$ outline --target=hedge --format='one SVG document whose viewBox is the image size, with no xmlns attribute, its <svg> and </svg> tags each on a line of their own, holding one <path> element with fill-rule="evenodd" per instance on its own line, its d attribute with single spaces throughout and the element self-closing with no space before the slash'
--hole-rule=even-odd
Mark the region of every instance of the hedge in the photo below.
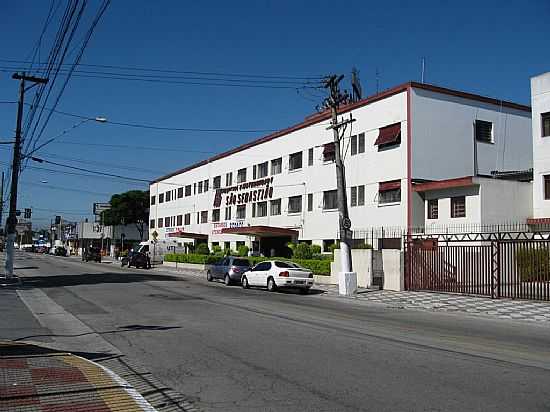
<svg viewBox="0 0 550 412">
<path fill-rule="evenodd" d="M 550 281 L 550 256 L 549 251 L 545 248 L 538 249 L 520 248 L 517 252 L 516 257 L 517 265 L 522 281 Z"/>
<path fill-rule="evenodd" d="M 263 261 L 270 260 L 292 261 L 301 266 L 312 271 L 315 275 L 330 275 L 330 268 L 331 262 L 330 260 L 302 259 L 292 259 L 276 257 L 277 258 L 250 256 L 246 257 L 250 262 L 253 265 Z M 220 260 L 221 256 L 210 255 L 188 254 L 176 254 L 173 253 L 164 255 L 164 260 L 168 262 L 199 264 L 214 264 Z"/>
</svg>

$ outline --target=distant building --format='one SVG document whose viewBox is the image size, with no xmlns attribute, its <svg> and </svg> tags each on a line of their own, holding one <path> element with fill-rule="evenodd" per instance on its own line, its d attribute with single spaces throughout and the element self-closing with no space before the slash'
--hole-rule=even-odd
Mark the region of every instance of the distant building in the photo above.
<svg viewBox="0 0 550 412">
<path fill-rule="evenodd" d="M 447 225 L 493 222 L 504 217 L 508 220 L 525 220 L 530 215 L 530 186 L 523 172 L 532 168 L 531 110 L 528 106 L 435 86 L 410 82 L 340 108 L 340 116 L 356 120 L 348 128 L 343 142 L 349 211 L 353 231 L 366 231 L 382 227 L 417 230 L 433 224 L 433 219 L 427 219 L 428 207 L 433 214 L 436 203 L 439 223 Z M 150 239 L 155 231 L 159 238 L 174 237 L 207 241 L 210 246 L 235 249 L 243 243 L 263 255 L 279 254 L 289 240 L 299 240 L 321 245 L 325 251 L 339 236 L 333 137 L 329 127 L 330 113 L 325 112 L 308 117 L 303 122 L 225 152 L 157 179 L 150 186 Z M 384 236 L 392 239 L 384 244 L 396 244 L 402 232 L 388 233 Z M 508 180 L 492 179 L 505 176 Z"/>
</svg>

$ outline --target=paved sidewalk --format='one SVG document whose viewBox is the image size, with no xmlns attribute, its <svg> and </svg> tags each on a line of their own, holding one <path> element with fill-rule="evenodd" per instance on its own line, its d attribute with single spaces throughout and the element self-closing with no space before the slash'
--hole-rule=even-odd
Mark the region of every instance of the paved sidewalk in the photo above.
<svg viewBox="0 0 550 412">
<path fill-rule="evenodd" d="M 376 304 L 380 304 L 399 309 L 415 309 L 448 312 L 461 312 L 473 315 L 483 315 L 503 319 L 534 322 L 541 322 L 550 327 L 550 302 L 540 302 L 523 300 L 501 299 L 490 299 L 490 298 L 430 292 L 416 292 L 408 291 L 398 292 L 383 290 L 360 293 L 349 299 Z M 337 285 L 316 285 L 325 291 L 326 296 L 339 296 Z"/>
<path fill-rule="evenodd" d="M 46 412 L 85 411 L 103 412 L 114 411 L 156 411 L 134 388 L 121 378 L 103 366 L 80 357 L 66 353 L 58 352 L 33 345 L 6 341 L 0 343 L 0 411 L 42 411 Z"/>
</svg>

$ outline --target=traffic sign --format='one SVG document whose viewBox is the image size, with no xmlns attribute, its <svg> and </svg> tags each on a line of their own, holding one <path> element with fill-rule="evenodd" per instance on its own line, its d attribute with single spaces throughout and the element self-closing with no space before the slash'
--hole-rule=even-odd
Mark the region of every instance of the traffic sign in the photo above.
<svg viewBox="0 0 550 412">
<path fill-rule="evenodd" d="M 95 215 L 99 215 L 105 211 L 110 209 L 111 207 L 110 203 L 94 203 L 93 206 L 93 214 Z"/>
</svg>

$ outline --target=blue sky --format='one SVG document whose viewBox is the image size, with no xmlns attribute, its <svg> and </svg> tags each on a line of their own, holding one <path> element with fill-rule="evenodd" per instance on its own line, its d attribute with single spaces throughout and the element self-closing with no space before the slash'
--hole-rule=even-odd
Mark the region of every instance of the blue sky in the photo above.
<svg viewBox="0 0 550 412">
<path fill-rule="evenodd" d="M 336 73 L 348 74 L 353 66 L 358 67 L 365 94 L 375 93 L 377 70 L 381 90 L 420 77 L 421 57 L 426 57 L 426 81 L 438 85 L 529 104 L 529 77 L 550 70 L 550 54 L 548 50 L 550 4 L 547 0 L 508 1 L 417 2 L 243 1 L 239 2 L 121 1 L 112 2 L 85 53 L 82 63 L 195 71 L 307 77 Z M 57 109 L 88 116 L 104 116 L 113 121 L 180 127 L 238 129 L 280 129 L 298 122 L 314 111 L 319 99 L 307 92 L 298 93 L 293 89 L 269 89 L 152 83 L 73 77 Z M 145 179 L 153 178 L 262 135 L 258 133 L 217 133 L 156 131 L 89 122 L 73 130 L 38 153 L 44 158 L 76 166 Z M 21 177 L 20 208 L 33 207 L 37 224 L 43 224 L 56 214 L 75 220 L 91 212 L 92 202 L 109 200 L 110 194 L 148 185 L 108 179 L 66 175 L 27 168 Z M 0 59 L 26 60 L 40 33 L 50 2 L 36 0 L 29 2 L 4 2 L 0 7 Z M 0 104 L 0 140 L 13 137 L 16 109 L 15 104 Z M 54 114 L 43 136 L 44 141 L 78 123 L 77 119 Z M 16 101 L 18 86 L 9 73 L 0 73 L 0 101 Z M 0 166 L 6 170 L 11 157 L 8 145 L 0 147 Z M 50 29 L 44 38 L 41 56 L 44 61 L 55 33 Z M 87 27 L 99 3 L 91 0 L 82 27 Z M 124 149 L 102 146 L 112 144 L 154 147 L 164 150 Z M 0 61 L 0 66 L 9 67 L 10 63 Z"/>
</svg>

